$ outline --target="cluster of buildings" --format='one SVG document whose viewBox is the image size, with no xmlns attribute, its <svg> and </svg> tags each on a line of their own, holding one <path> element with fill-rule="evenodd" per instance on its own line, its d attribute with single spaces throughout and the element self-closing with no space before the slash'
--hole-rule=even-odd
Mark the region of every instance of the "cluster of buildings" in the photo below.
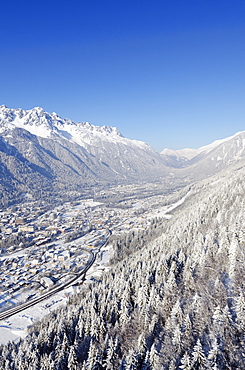
<svg viewBox="0 0 245 370">
<path fill-rule="evenodd" d="M 58 245 L 49 243 L 38 248 L 28 248 L 28 250 L 1 258 L 0 262 L 0 300 L 1 298 L 1 294 L 8 292 L 12 297 L 14 292 L 16 292 L 23 288 L 27 288 L 36 289 L 40 291 L 44 290 L 48 286 L 45 280 L 47 277 L 52 284 L 49 283 L 48 287 L 63 279 L 66 276 L 72 272 L 79 271 L 85 265 L 89 255 L 85 250 L 81 251 L 75 246 L 65 249 Z"/>
</svg>

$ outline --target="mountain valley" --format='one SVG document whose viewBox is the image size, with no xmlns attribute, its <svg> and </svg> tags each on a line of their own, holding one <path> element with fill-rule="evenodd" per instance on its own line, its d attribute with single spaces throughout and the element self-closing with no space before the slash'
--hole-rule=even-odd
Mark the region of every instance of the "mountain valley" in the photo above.
<svg viewBox="0 0 245 370">
<path fill-rule="evenodd" d="M 218 370 L 243 369 L 245 365 L 245 297 L 244 293 L 245 239 L 245 185 L 245 131 L 198 149 L 186 149 L 175 151 L 166 149 L 159 153 L 143 142 L 124 138 L 117 129 L 109 126 L 98 127 L 85 122 L 75 123 L 54 113 L 50 114 L 38 107 L 28 111 L 0 106 L 0 165 L 1 203 L 0 222 L 1 234 L 0 277 L 2 284 L 0 299 L 2 319 L 0 329 L 12 342 L 2 339 L 0 350 L 0 369 L 91 370 L 132 369 L 145 370 L 214 369 Z M 8 311 L 10 304 L 12 310 L 24 303 L 29 305 L 9 317 Z M 36 304 L 34 300 L 45 294 L 44 302 Z"/>
<path fill-rule="evenodd" d="M 1 203 L 6 206 L 15 202 L 22 202 L 26 195 L 31 196 L 35 199 L 40 198 L 59 199 L 60 195 L 67 197 L 68 192 L 71 197 L 90 196 L 102 187 L 120 184 L 131 184 L 143 181 L 164 183 L 164 188 L 183 186 L 194 181 L 200 180 L 226 169 L 244 159 L 244 147 L 245 133 L 241 132 L 223 140 L 218 140 L 213 143 L 198 149 L 185 149 L 176 151 L 165 149 L 159 154 L 147 144 L 139 141 L 124 138 L 115 127 L 105 126 L 101 127 L 91 125 L 87 122 L 75 123 L 68 119 L 62 119 L 55 113 L 49 114 L 41 108 L 34 108 L 28 111 L 20 109 L 10 109 L 5 106 L 0 106 L 0 169 Z"/>
</svg>

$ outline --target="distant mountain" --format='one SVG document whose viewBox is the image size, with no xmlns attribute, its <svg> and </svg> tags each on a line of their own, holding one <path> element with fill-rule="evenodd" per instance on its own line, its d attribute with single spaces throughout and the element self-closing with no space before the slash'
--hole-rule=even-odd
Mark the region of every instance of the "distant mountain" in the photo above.
<svg viewBox="0 0 245 370">
<path fill-rule="evenodd" d="M 206 154 L 218 146 L 238 135 L 241 133 L 237 133 L 231 137 L 225 138 L 226 139 L 217 140 L 212 143 L 205 146 L 203 146 L 197 149 L 191 148 L 186 148 L 178 150 L 165 149 L 159 154 L 166 155 L 171 155 L 175 157 L 182 158 L 183 158 L 184 161 L 189 160 L 199 155 L 200 154 Z"/>
<path fill-rule="evenodd" d="M 242 160 L 245 160 L 245 131 L 243 132 L 239 132 L 232 136 L 222 140 L 218 140 L 206 146 L 204 146 L 198 149 L 188 149 L 176 150 L 164 149 L 161 153 L 166 162 L 170 166 L 177 168 L 182 169 L 179 173 L 191 173 L 193 178 L 203 178 L 207 175 L 214 174 Z M 170 162 L 167 162 L 168 158 Z"/>
<path fill-rule="evenodd" d="M 0 159 L 2 163 L 2 175 L 0 179 L 0 184 L 3 188 L 3 192 L 8 192 L 12 188 L 15 194 L 18 190 L 32 192 L 42 184 L 43 188 L 61 188 L 78 189 L 85 186 L 150 179 L 166 175 L 167 171 L 163 157 L 147 144 L 140 141 L 132 140 L 123 137 L 115 127 L 105 126 L 101 127 L 92 125 L 86 122 L 76 123 L 68 119 L 63 119 L 55 113 L 50 114 L 38 107 L 30 110 L 10 109 L 3 105 L 0 109 Z M 11 186 L 6 185 L 6 178 Z"/>
<path fill-rule="evenodd" d="M 167 166 L 172 167 L 180 168 L 184 166 L 188 161 L 188 157 L 184 154 L 181 154 L 181 150 L 176 150 L 176 151 L 169 149 L 166 148 L 160 153 L 165 162 Z"/>
</svg>

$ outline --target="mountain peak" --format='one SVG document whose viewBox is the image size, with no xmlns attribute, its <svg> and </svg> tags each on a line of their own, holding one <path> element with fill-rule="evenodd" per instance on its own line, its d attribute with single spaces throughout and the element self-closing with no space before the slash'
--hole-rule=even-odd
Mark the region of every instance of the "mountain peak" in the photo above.
<svg viewBox="0 0 245 370">
<path fill-rule="evenodd" d="M 32 109 L 28 111 L 30 112 L 34 112 L 40 115 L 45 114 L 47 114 L 47 111 L 46 113 L 42 107 L 35 107 Z"/>
<path fill-rule="evenodd" d="M 4 104 L 0 109 L 0 122 L 1 132 L 8 128 L 9 129 L 13 129 L 16 127 L 24 129 L 37 136 L 45 138 L 51 138 L 55 140 L 64 139 L 82 146 L 87 149 L 91 146 L 99 147 L 104 145 L 105 142 L 130 146 L 136 146 L 149 152 L 155 152 L 147 143 L 135 140 L 131 140 L 124 137 L 116 127 L 106 125 L 102 126 L 96 126 L 86 122 L 80 122 L 76 123 L 68 118 L 63 119 L 56 112 L 50 113 L 46 112 L 43 108 L 37 106 L 32 109 L 28 110 L 7 108 Z"/>
</svg>

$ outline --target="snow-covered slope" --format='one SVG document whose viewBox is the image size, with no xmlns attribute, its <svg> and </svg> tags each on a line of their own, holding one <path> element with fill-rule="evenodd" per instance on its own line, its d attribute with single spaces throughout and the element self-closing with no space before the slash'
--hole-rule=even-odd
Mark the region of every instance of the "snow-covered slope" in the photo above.
<svg viewBox="0 0 245 370">
<path fill-rule="evenodd" d="M 69 141 L 85 147 L 96 146 L 102 145 L 102 142 L 108 143 L 119 144 L 136 147 L 153 153 L 154 151 L 149 145 L 143 142 L 135 140 L 131 140 L 123 137 L 116 127 L 106 126 L 95 126 L 85 122 L 76 123 L 68 119 L 63 119 L 55 113 L 49 114 L 39 107 L 34 108 L 30 110 L 16 109 L 10 109 L 3 105 L 0 108 L 0 134 L 7 128 L 13 128 L 15 127 L 22 128 L 28 131 L 32 134 L 44 138 L 50 138 L 54 139 L 58 136 Z"/>
</svg>

